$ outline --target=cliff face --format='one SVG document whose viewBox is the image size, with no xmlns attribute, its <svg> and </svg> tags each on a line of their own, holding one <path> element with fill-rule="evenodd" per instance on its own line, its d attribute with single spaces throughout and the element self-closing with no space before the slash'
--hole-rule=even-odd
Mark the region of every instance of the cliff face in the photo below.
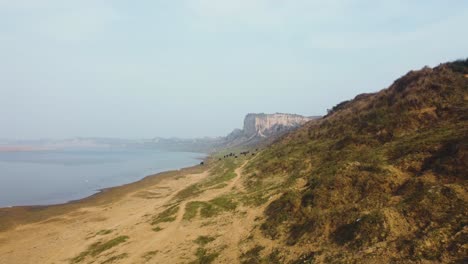
<svg viewBox="0 0 468 264">
<path fill-rule="evenodd" d="M 273 114 L 253 114 L 251 113 L 246 116 L 244 120 L 244 126 L 243 130 L 244 134 L 248 137 L 256 136 L 263 137 L 268 137 L 276 134 L 276 133 L 298 127 L 315 118 L 300 116 L 301 115 L 279 113 Z"/>
<path fill-rule="evenodd" d="M 225 142 L 223 143 L 223 147 L 246 146 L 251 146 L 270 142 L 282 135 L 301 126 L 307 122 L 319 118 L 317 117 L 305 117 L 300 115 L 279 113 L 271 114 L 257 113 L 259 114 L 250 113 L 245 117 L 243 129 L 237 129 L 232 132 L 225 138 Z"/>
</svg>

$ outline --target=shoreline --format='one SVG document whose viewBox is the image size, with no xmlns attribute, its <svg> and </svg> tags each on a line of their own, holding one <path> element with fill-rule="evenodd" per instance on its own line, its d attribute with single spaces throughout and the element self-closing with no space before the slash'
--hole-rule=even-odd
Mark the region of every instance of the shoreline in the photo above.
<svg viewBox="0 0 468 264">
<path fill-rule="evenodd" d="M 195 253 L 200 251 L 200 247 L 210 247 L 209 252 L 224 252 L 217 259 L 221 263 L 236 263 L 239 242 L 249 234 L 263 210 L 250 208 L 229 199 L 228 204 L 235 203 L 236 209 L 220 209 L 208 218 L 201 215 L 189 218 L 192 203 L 197 201 L 204 204 L 225 201 L 225 197 L 242 196 L 243 191 L 242 170 L 248 160 L 243 158 L 221 162 L 214 156 L 207 156 L 205 165 L 198 165 L 151 175 L 137 182 L 104 190 L 98 194 L 70 203 L 59 205 L 31 207 L 24 207 L 0 210 L 0 225 L 9 220 L 8 224 L 0 234 L 0 263 L 47 263 L 115 263 L 117 259 L 119 263 L 186 263 L 190 260 L 201 258 Z M 202 246 L 197 241 L 208 236 L 216 240 Z M 90 253 L 94 248 L 102 246 L 102 252 Z M 218 224 L 226 227 L 220 229 Z"/>
<path fill-rule="evenodd" d="M 122 199 L 128 194 L 147 187 L 156 185 L 164 181 L 178 176 L 178 174 L 189 174 L 198 173 L 205 170 L 206 167 L 197 164 L 192 166 L 173 170 L 164 171 L 148 175 L 139 180 L 125 184 L 100 189 L 94 194 L 78 199 L 56 204 L 40 205 L 24 205 L 5 207 L 0 207 L 0 233 L 7 231 L 21 225 L 39 222 L 89 206 L 103 206 Z M 212 157 L 208 154 L 205 158 L 200 157 L 195 159 L 207 162 Z"/>
<path fill-rule="evenodd" d="M 93 189 L 81 190 L 75 195 L 63 195 L 60 197 L 55 197 L 39 199 L 29 198 L 30 202 L 24 201 L 19 201 L 17 205 L 13 202 L 0 205 L 0 209 L 24 207 L 39 207 L 60 205 L 77 202 L 116 187 L 119 187 L 137 182 L 147 178 L 168 172 L 196 166 L 202 161 L 210 157 L 209 153 L 194 152 L 188 151 L 180 151 L 180 153 L 190 153 L 195 154 L 192 159 L 193 163 L 185 164 L 180 164 L 180 167 L 176 166 L 169 166 L 169 168 L 157 168 L 152 171 L 148 171 L 141 173 L 134 173 L 141 175 L 138 177 L 127 177 L 127 179 L 119 180 L 113 183 L 108 184 L 101 184 L 102 186 L 97 186 Z M 7 161 L 0 160 L 0 164 L 4 162 L 7 164 L 12 161 L 5 160 Z M 0 151 L 0 154 L 5 152 Z M 62 175 L 67 173 L 62 172 Z M 36 162 L 30 162 L 34 164 Z M 68 198 L 67 196 L 73 196 Z"/>
</svg>

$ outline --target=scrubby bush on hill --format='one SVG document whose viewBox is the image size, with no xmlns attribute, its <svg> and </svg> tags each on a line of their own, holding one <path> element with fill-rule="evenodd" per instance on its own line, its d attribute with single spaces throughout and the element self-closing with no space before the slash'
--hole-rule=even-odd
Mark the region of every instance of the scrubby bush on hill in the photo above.
<svg viewBox="0 0 468 264">
<path fill-rule="evenodd" d="M 468 59 L 411 72 L 394 82 L 389 88 L 375 94 L 366 94 L 336 105 L 323 120 L 308 124 L 293 133 L 287 135 L 267 149 L 246 167 L 251 176 L 246 181 L 265 183 L 271 178 L 283 180 L 277 189 L 272 189 L 270 195 L 281 194 L 266 207 L 264 221 L 260 228 L 264 236 L 290 246 L 306 248 L 317 248 L 314 258 L 320 257 L 331 262 L 359 262 L 380 261 L 384 263 L 407 261 L 453 262 L 466 260 L 468 210 L 467 206 L 468 92 Z M 296 186 L 297 179 L 307 180 L 305 186 Z"/>
</svg>

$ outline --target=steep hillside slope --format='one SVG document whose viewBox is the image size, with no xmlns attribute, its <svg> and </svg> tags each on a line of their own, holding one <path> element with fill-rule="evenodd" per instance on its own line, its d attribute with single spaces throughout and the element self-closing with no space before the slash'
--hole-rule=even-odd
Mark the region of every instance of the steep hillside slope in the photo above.
<svg viewBox="0 0 468 264">
<path fill-rule="evenodd" d="M 410 72 L 393 83 L 389 88 L 374 94 L 363 94 L 350 101 L 344 102 L 333 108 L 326 117 L 317 122 L 309 123 L 275 143 L 249 164 L 246 170 L 249 174 L 245 182 L 250 189 L 262 190 L 261 197 L 275 198 L 265 209 L 265 219 L 259 228 L 263 236 L 274 242 L 278 248 L 293 248 L 303 254 L 298 263 L 311 263 L 315 261 L 330 263 L 391 263 L 405 263 L 415 261 L 466 263 L 468 254 L 468 195 L 467 191 L 468 155 L 468 60 Z"/>
</svg>

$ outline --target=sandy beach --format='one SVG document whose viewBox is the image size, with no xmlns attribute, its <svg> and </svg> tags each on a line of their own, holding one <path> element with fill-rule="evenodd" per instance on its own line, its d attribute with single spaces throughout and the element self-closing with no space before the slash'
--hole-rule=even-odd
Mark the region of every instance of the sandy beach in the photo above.
<svg viewBox="0 0 468 264">
<path fill-rule="evenodd" d="M 233 210 L 221 211 L 207 217 L 202 216 L 202 208 L 195 208 L 195 217 L 193 209 L 189 213 L 186 209 L 201 202 L 208 204 L 220 197 L 226 197 L 242 191 L 242 166 L 248 161 L 239 159 L 235 164 L 235 175 L 227 180 L 218 177 L 227 171 L 221 162 L 208 161 L 207 165 L 194 167 L 153 175 L 134 183 L 109 189 L 85 199 L 61 205 L 37 207 L 17 207 L 0 209 L 0 263 L 188 263 L 204 257 L 210 258 L 216 257 L 216 262 L 239 262 L 239 247 L 248 246 L 248 241 L 244 245 L 240 242 L 248 237 L 257 217 L 261 214 L 261 210 L 240 206 Z M 195 194 L 183 195 L 195 185 L 207 187 L 198 189 Z"/>
</svg>

